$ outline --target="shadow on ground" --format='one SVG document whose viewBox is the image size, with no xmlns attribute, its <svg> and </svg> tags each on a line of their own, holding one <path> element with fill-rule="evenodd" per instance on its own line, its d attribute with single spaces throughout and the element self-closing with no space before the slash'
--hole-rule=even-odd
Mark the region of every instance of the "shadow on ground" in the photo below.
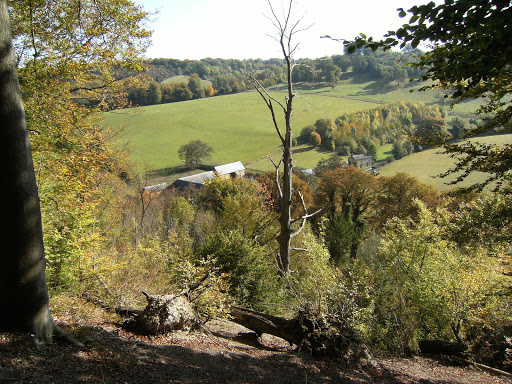
<svg viewBox="0 0 512 384">
<path fill-rule="evenodd" d="M 298 353 L 262 351 L 252 347 L 231 343 L 226 340 L 204 335 L 186 341 L 165 337 L 156 337 L 144 342 L 130 334 L 119 335 L 117 331 L 109 332 L 99 327 L 82 327 L 72 333 L 86 344 L 86 348 L 80 348 L 61 342 L 39 348 L 24 334 L 0 334 L 0 383 L 211 383 L 260 383 L 264 384 L 329 383 L 349 383 L 356 384 L 375 383 L 420 383 L 416 381 L 400 381 L 386 369 L 369 367 L 349 367 L 341 361 L 318 361 L 307 355 Z M 438 381 L 421 381 L 421 383 L 442 384 Z"/>
</svg>

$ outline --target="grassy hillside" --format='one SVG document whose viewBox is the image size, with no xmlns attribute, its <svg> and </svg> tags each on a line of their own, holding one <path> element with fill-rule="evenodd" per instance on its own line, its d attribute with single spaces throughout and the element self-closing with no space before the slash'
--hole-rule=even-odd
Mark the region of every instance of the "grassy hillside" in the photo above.
<svg viewBox="0 0 512 384">
<path fill-rule="evenodd" d="M 190 76 L 182 75 L 177 75 L 179 76 L 174 76 L 166 79 L 161 82 L 163 84 L 182 83 L 188 83 Z M 205 87 L 212 84 L 212 82 L 208 80 L 205 80 L 201 79 L 201 84 L 204 88 Z"/>
<path fill-rule="evenodd" d="M 451 190 L 455 187 L 451 185 L 446 185 L 447 182 L 455 178 L 446 179 L 442 179 L 435 176 L 447 170 L 453 166 L 453 160 L 448 155 L 440 154 L 440 150 L 436 149 L 431 149 L 419 153 L 415 153 L 400 160 L 391 163 L 379 169 L 381 176 L 392 176 L 399 172 L 405 172 L 413 176 L 417 177 L 419 181 L 432 185 L 441 191 Z M 512 134 L 506 135 L 484 137 L 472 140 L 487 144 L 491 143 L 502 144 L 512 144 Z M 456 186 L 466 186 L 482 180 L 486 175 L 474 173 L 469 176 L 464 183 Z"/>
<path fill-rule="evenodd" d="M 266 157 L 270 155 L 274 158 L 279 157 L 279 142 L 268 110 L 261 98 L 255 91 L 171 104 L 165 104 L 109 113 L 105 115 L 104 124 L 117 128 L 124 127 L 119 139 L 129 142 L 132 152 L 131 159 L 146 164 L 151 169 L 175 168 L 182 164 L 177 153 L 179 147 L 195 139 L 199 139 L 211 145 L 215 149 L 209 163 L 218 164 L 241 160 L 249 170 L 260 171 L 273 170 L 273 165 Z M 365 78 L 356 78 L 346 74 L 334 89 L 323 84 L 296 84 L 298 95 L 294 102 L 293 125 L 294 132 L 297 136 L 303 127 L 314 123 L 317 119 L 326 117 L 334 119 L 343 114 L 370 109 L 380 104 L 402 100 L 414 103 L 434 104 L 443 100 L 441 93 L 437 91 L 417 92 L 419 86 L 413 82 L 395 86 L 383 85 Z M 411 156 L 383 168 L 383 174 L 393 174 L 398 171 L 406 171 L 441 189 L 447 189 L 442 180 L 429 178 L 450 166 L 451 160 L 438 155 L 432 150 Z M 308 146 L 295 147 L 294 164 L 304 168 L 313 168 L 320 159 L 331 156 L 332 152 L 320 151 Z M 470 102 L 456 107 L 450 114 L 474 112 L 477 103 Z M 390 146 L 379 147 L 378 161 L 390 155 Z M 281 86 L 272 90 L 274 96 L 284 102 L 285 94 L 280 92 Z M 183 81 L 185 77 L 176 76 L 166 81 Z M 282 116 L 276 106 L 278 119 Z"/>
<path fill-rule="evenodd" d="M 416 103 L 421 102 L 425 104 L 441 104 L 452 113 L 452 109 L 449 109 L 449 102 L 444 98 L 444 94 L 439 90 L 432 90 L 422 91 L 418 90 L 425 84 L 414 81 L 412 82 L 406 82 L 399 85 L 394 83 L 390 85 L 372 80 L 366 76 L 353 76 L 350 72 L 343 75 L 335 88 L 332 88 L 326 84 L 310 85 L 297 84 L 296 87 L 302 94 L 322 94 L 332 96 L 355 98 L 362 100 L 386 103 L 390 103 L 400 101 L 406 101 L 412 103 Z M 473 113 L 478 106 L 478 102 L 468 101 L 457 105 L 453 109 L 453 113 Z"/>
<path fill-rule="evenodd" d="M 279 141 L 272 123 L 271 117 L 266 106 L 255 91 L 237 94 L 163 105 L 150 106 L 106 114 L 104 124 L 117 128 L 124 126 L 120 139 L 129 141 L 133 150 L 132 159 L 139 162 L 147 163 L 150 168 L 158 169 L 181 165 L 177 152 L 179 147 L 197 138 L 209 144 L 215 149 L 210 162 L 216 164 L 240 160 L 244 163 L 252 162 L 279 150 Z M 325 117 L 336 117 L 342 114 L 372 108 L 375 104 L 370 102 L 317 95 L 307 95 L 306 99 L 296 99 L 293 117 L 294 130 L 297 135 L 304 126 L 314 123 L 317 119 Z M 314 152 L 307 156 L 307 163 L 301 164 L 300 155 L 296 157 L 297 165 L 308 167 L 314 166 L 318 160 L 330 153 Z M 284 94 L 275 93 L 276 98 L 284 99 Z"/>
</svg>

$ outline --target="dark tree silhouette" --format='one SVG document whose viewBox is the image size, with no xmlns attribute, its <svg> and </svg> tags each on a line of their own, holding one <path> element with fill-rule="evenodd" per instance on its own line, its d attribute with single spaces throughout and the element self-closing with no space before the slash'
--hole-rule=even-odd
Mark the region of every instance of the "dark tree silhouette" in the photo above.
<svg viewBox="0 0 512 384">
<path fill-rule="evenodd" d="M 51 338 L 56 328 L 48 307 L 49 300 L 45 275 L 45 262 L 40 205 L 21 93 L 18 81 L 8 9 L 6 0 L 0 0 L 0 120 L 2 124 L 2 148 L 0 152 L 0 168 L 3 180 L 0 190 L 1 201 L 0 210 L 0 237 L 2 265 L 0 269 L 0 329 L 17 329 L 31 332 L 37 341 L 44 341 Z"/>
</svg>

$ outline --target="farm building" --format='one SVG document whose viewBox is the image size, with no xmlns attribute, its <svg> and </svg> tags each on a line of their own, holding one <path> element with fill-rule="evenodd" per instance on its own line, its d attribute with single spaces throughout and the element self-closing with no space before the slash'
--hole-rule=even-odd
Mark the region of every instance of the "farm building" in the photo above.
<svg viewBox="0 0 512 384">
<path fill-rule="evenodd" d="M 194 175 L 184 177 L 180 178 L 173 183 L 172 186 L 181 189 L 183 189 L 189 186 L 193 186 L 197 188 L 201 188 L 205 182 L 214 178 L 214 177 L 231 178 L 239 178 L 244 177 L 245 173 L 245 168 L 242 163 L 240 161 L 232 163 L 213 167 L 211 171 L 204 172 Z"/>
<path fill-rule="evenodd" d="M 175 181 L 171 186 L 181 189 L 183 189 L 189 186 L 193 186 L 197 188 L 201 188 L 205 182 L 214 178 L 216 174 L 212 171 L 208 171 L 201 173 L 197 174 L 180 178 Z"/>
<path fill-rule="evenodd" d="M 359 154 L 361 155 L 356 155 L 350 154 L 351 158 L 357 163 L 357 167 L 360 168 L 365 168 L 372 167 L 373 163 L 373 158 L 371 155 Z"/>
<path fill-rule="evenodd" d="M 164 183 L 153 185 L 147 186 L 143 188 L 144 191 L 153 192 L 159 192 L 167 188 L 168 187 L 167 183 L 163 182 Z"/>
<path fill-rule="evenodd" d="M 231 163 L 214 167 L 213 171 L 222 177 L 227 177 L 229 174 L 229 177 L 233 178 L 240 177 L 244 177 L 245 173 L 245 168 L 242 163 L 240 161 L 232 163 Z"/>
</svg>

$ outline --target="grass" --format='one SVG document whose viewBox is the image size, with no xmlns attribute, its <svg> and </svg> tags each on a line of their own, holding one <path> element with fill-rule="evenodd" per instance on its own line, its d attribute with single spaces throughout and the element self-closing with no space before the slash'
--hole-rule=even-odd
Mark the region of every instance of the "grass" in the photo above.
<svg viewBox="0 0 512 384">
<path fill-rule="evenodd" d="M 166 170 L 154 175 L 158 182 L 171 180 L 179 176 L 182 163 L 177 153 L 180 146 L 194 139 L 200 139 L 213 147 L 214 153 L 208 163 L 221 164 L 241 160 L 249 171 L 262 172 L 275 169 L 267 157 L 279 158 L 280 143 L 267 108 L 257 92 L 247 92 L 237 94 L 112 112 L 105 114 L 104 124 L 123 129 L 118 137 L 123 142 L 128 142 L 132 149 L 131 158 L 136 162 L 146 164 L 147 169 Z M 299 97 L 295 98 L 292 125 L 296 137 L 303 128 L 321 118 L 336 118 L 345 113 L 371 109 L 380 104 L 403 100 L 413 103 L 435 104 L 443 100 L 440 91 L 418 92 L 419 85 L 412 83 L 391 86 L 376 82 L 366 77 L 356 77 L 345 74 L 335 88 L 319 84 L 296 84 Z M 436 155 L 434 149 L 410 156 L 382 168 L 381 174 L 393 174 L 402 170 L 443 190 L 448 189 L 443 180 L 430 178 L 451 167 L 453 163 L 449 158 Z M 321 151 L 305 145 L 295 147 L 293 165 L 307 169 L 315 167 L 319 160 L 331 156 L 331 152 Z M 478 105 L 475 101 L 457 105 L 450 114 L 474 112 Z M 377 161 L 382 161 L 391 154 L 391 144 L 378 148 Z M 284 94 L 280 85 L 271 90 L 273 96 L 284 102 Z M 176 76 L 164 81 L 169 82 L 187 81 L 187 76 Z M 283 117 L 279 107 L 275 104 L 277 119 Z M 415 92 L 408 92 L 412 87 Z"/>
<path fill-rule="evenodd" d="M 184 75 L 176 75 L 178 76 L 173 76 L 162 81 L 161 84 L 182 83 L 188 83 L 190 76 Z M 209 85 L 212 85 L 212 81 L 206 80 L 201 79 L 200 81 L 202 86 L 205 87 Z"/>
<path fill-rule="evenodd" d="M 382 167 L 379 170 L 381 176 L 392 176 L 399 172 L 405 172 L 412 176 L 416 177 L 420 182 L 432 185 L 441 191 L 446 191 L 459 187 L 468 186 L 477 182 L 483 181 L 485 174 L 479 173 L 473 173 L 462 183 L 455 185 L 447 185 L 447 182 L 455 179 L 455 176 L 444 179 L 434 177 L 454 166 L 454 160 L 447 155 L 441 154 L 439 149 L 430 149 L 421 152 L 412 154 L 404 158 Z M 483 137 L 473 140 L 488 144 L 512 144 L 512 133 L 505 135 Z"/>
<path fill-rule="evenodd" d="M 220 164 L 239 160 L 246 164 L 278 151 L 280 143 L 267 108 L 256 91 L 237 94 L 170 104 L 150 106 L 106 114 L 104 124 L 117 128 L 125 127 L 119 136 L 121 140 L 129 141 L 132 151 L 131 159 L 146 164 L 153 170 L 181 165 L 177 152 L 180 146 L 194 139 L 199 139 L 211 145 L 214 150 L 210 163 Z M 294 132 L 297 136 L 303 127 L 314 123 L 317 119 L 327 117 L 336 117 L 342 114 L 371 108 L 375 105 L 369 102 L 316 95 L 308 95 L 307 99 L 297 98 L 294 107 L 293 122 Z M 322 158 L 324 154 L 311 154 L 296 157 L 296 165 L 308 168 L 318 158 Z M 284 101 L 284 93 L 274 93 L 275 97 Z M 278 109 L 278 118 L 282 115 Z M 305 163 L 300 163 L 303 156 Z"/>
<path fill-rule="evenodd" d="M 378 162 L 382 161 L 391 156 L 392 156 L 392 152 L 393 146 L 392 144 L 387 144 L 380 146 L 377 150 L 377 156 L 375 160 Z"/>
<path fill-rule="evenodd" d="M 477 101 L 467 101 L 457 105 L 451 110 L 448 103 L 444 97 L 444 93 L 439 90 L 430 90 L 422 91 L 418 90 L 424 85 L 415 81 L 411 82 L 407 81 L 401 84 L 391 83 L 391 85 L 373 80 L 368 76 L 355 76 L 349 73 L 343 75 L 336 87 L 332 88 L 324 83 L 320 84 L 299 84 L 295 87 L 303 93 L 314 94 L 353 98 L 372 102 L 383 103 L 391 103 L 400 101 L 404 101 L 412 103 L 417 103 L 421 102 L 428 105 L 432 104 L 441 105 L 448 109 L 449 114 L 472 113 L 476 110 L 479 104 Z"/>
</svg>

